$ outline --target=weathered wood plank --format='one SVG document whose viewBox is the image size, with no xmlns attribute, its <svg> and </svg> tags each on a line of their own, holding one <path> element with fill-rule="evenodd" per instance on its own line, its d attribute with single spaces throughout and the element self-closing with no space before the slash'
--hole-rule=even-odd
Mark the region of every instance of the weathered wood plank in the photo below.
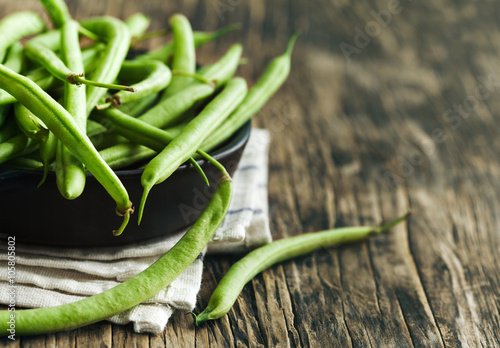
<svg viewBox="0 0 500 348">
<path fill-rule="evenodd" d="M 135 335 L 131 328 L 102 323 L 71 332 L 27 338 L 14 342 L 0 341 L 0 346 L 95 346 L 256 346 L 343 346 L 436 346 L 500 346 L 500 261 L 500 197 L 499 130 L 500 42 L 500 28 L 497 20 L 500 7 L 496 2 L 473 3 L 466 1 L 369 1 L 364 3 L 290 0 L 268 1 L 185 1 L 181 2 L 114 0 L 68 1 L 72 14 L 80 19 L 93 15 L 109 14 L 124 18 L 139 10 L 151 16 L 153 29 L 165 28 L 169 14 L 180 10 L 192 20 L 194 29 L 214 29 L 239 21 L 243 29 L 199 50 L 198 60 L 204 64 L 214 61 L 234 42 L 242 42 L 249 62 L 237 72 L 251 83 L 256 80 L 269 60 L 283 51 L 287 38 L 297 30 L 303 31 L 293 55 L 293 72 L 285 85 L 255 118 L 255 125 L 269 129 L 272 136 L 270 156 L 269 199 L 272 232 L 279 238 L 332 227 L 386 221 L 410 209 L 413 213 L 410 221 L 387 234 L 356 245 L 326 249 L 273 268 L 256 277 L 244 289 L 232 310 L 222 319 L 194 328 L 191 317 L 176 313 L 161 336 Z M 217 282 L 238 257 L 209 257 L 206 264 L 197 310 L 202 310 Z M 0 15 L 22 9 L 43 10 L 37 0 L 0 1 Z M 158 47 L 164 39 L 154 38 L 143 47 Z"/>
</svg>

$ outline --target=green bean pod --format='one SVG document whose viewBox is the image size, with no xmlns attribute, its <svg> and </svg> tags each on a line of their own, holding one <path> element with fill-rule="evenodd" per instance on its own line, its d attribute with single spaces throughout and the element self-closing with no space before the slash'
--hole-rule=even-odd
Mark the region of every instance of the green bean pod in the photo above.
<svg viewBox="0 0 500 348">
<path fill-rule="evenodd" d="M 140 81 L 130 86 L 135 89 L 135 93 L 129 93 L 122 91 L 116 93 L 111 97 L 106 99 L 107 104 L 97 106 L 98 109 L 104 109 L 108 107 L 118 107 L 124 103 L 135 101 L 142 99 L 149 95 L 157 93 L 166 88 L 170 83 L 172 76 L 170 69 L 164 64 L 158 61 L 150 60 L 152 61 L 125 61 L 122 65 L 118 77 L 119 81 L 125 78 L 129 81 Z"/>
<path fill-rule="evenodd" d="M 215 63 L 204 67 L 200 69 L 197 73 L 206 79 L 206 80 L 211 81 L 218 87 L 225 85 L 229 79 L 233 76 L 239 65 L 240 60 L 242 51 L 242 46 L 239 44 L 233 44 L 221 59 Z M 189 85 L 199 84 L 199 81 L 194 81 Z"/>
<path fill-rule="evenodd" d="M 53 132 L 49 131 L 46 141 L 40 143 L 39 148 L 40 158 L 43 165 L 43 172 L 42 177 L 40 181 L 36 187 L 40 187 L 45 181 L 47 177 L 50 166 L 51 163 L 56 156 L 58 141 L 56 137 Z"/>
<path fill-rule="evenodd" d="M 195 154 L 205 138 L 213 132 L 222 122 L 238 105 L 244 97 L 247 91 L 246 81 L 241 78 L 233 78 L 227 85 L 220 94 L 211 101 L 196 118 L 191 121 L 171 143 L 159 154 L 148 163 L 141 177 L 141 183 L 144 189 L 139 211 L 138 220 L 140 224 L 145 203 L 149 192 L 153 186 L 162 182 L 166 179 L 183 163 Z"/>
<path fill-rule="evenodd" d="M 245 285 L 258 274 L 275 264 L 289 259 L 307 254 L 317 249 L 344 243 L 349 243 L 361 241 L 374 234 L 380 234 L 397 224 L 407 219 L 409 215 L 408 213 L 381 227 L 372 226 L 364 227 L 347 227 L 305 234 L 272 242 L 249 253 L 233 265 L 219 283 L 216 289 L 212 295 L 205 310 L 198 315 L 193 314 L 196 326 L 205 321 L 217 319 L 225 315 L 233 305 Z"/>
<path fill-rule="evenodd" d="M 136 117 L 143 115 L 146 111 L 150 109 L 152 105 L 157 101 L 158 95 L 157 93 L 153 93 L 142 98 L 142 99 L 126 103 L 120 106 L 120 110 L 125 113 L 131 116 Z"/>
<path fill-rule="evenodd" d="M 117 205 L 117 214 L 124 216 L 123 223 L 116 232 L 118 234 L 122 232 L 128 222 L 130 215 L 133 210 L 127 191 L 116 175 L 102 159 L 84 132 L 81 130 L 68 112 L 37 85 L 26 77 L 15 73 L 0 64 L 0 88 L 5 89 L 8 93 L 12 95 L 22 104 L 37 115 L 47 126 L 79 160 L 85 164 L 88 169 L 104 187 L 115 201 Z"/>
<path fill-rule="evenodd" d="M 111 168 L 115 170 L 130 166 L 135 163 L 144 161 L 152 157 L 157 154 L 157 152 L 145 146 L 137 144 L 129 143 L 125 143 L 121 144 L 118 144 L 99 151 L 99 153 L 101 156 Z"/>
<path fill-rule="evenodd" d="M 196 70 L 196 65 L 195 46 L 192 29 L 188 19 L 184 15 L 176 14 L 171 17 L 169 21 L 174 35 L 174 54 L 172 66 L 172 70 L 174 70 L 190 74 L 194 74 Z M 191 78 L 179 75 L 174 75 L 170 84 L 162 96 L 162 100 L 179 91 L 185 86 L 191 82 Z"/>
<path fill-rule="evenodd" d="M 8 51 L 5 61 L 4 65 L 8 68 L 17 73 L 18 73 L 22 70 L 24 60 L 23 57 L 23 46 L 19 41 L 15 41 L 11 46 Z M 10 109 L 11 111 L 10 105 L 6 104 L 0 106 L 0 127 L 2 126 L 10 115 Z M 8 96 L 8 94 L 5 95 Z"/>
<path fill-rule="evenodd" d="M 238 129 L 260 110 L 263 105 L 270 99 L 287 78 L 290 72 L 291 62 L 291 56 L 293 48 L 297 35 L 294 35 L 290 40 L 287 47 L 286 52 L 282 55 L 272 60 L 266 68 L 262 75 L 256 83 L 250 90 L 242 102 L 238 107 L 206 141 L 202 146 L 203 151 L 210 151 L 225 141 Z"/>
<path fill-rule="evenodd" d="M 11 159 L 34 151 L 38 145 L 33 139 L 27 137 L 23 134 L 19 134 L 1 143 L 0 144 L 0 164 L 1 164 Z"/>
<path fill-rule="evenodd" d="M 45 90 L 49 89 L 52 85 L 54 81 L 54 77 L 48 72 L 44 69 L 38 69 L 26 75 L 26 77 L 35 82 L 41 89 Z M 14 97 L 4 90 L 0 90 L 0 105 L 6 105 L 15 103 L 18 100 Z"/>
<path fill-rule="evenodd" d="M 34 114 L 20 103 L 16 103 L 14 106 L 15 116 L 16 122 L 18 126 L 25 135 L 29 138 L 34 139 L 40 141 L 46 141 L 48 136 L 49 131 L 43 122 L 37 118 Z"/>
<path fill-rule="evenodd" d="M 14 13 L 6 17 L 0 21 L 0 64 L 4 59 L 8 48 L 14 43 L 25 36 L 41 33 L 46 28 L 42 18 L 37 14 L 33 12 L 17 12 L 19 13 Z"/>
<path fill-rule="evenodd" d="M 40 0 L 43 5 L 47 11 L 53 23 L 55 28 L 59 28 L 63 26 L 67 21 L 71 20 L 71 16 L 64 0 Z"/>
<path fill-rule="evenodd" d="M 195 47 L 199 47 L 204 44 L 214 40 L 236 29 L 240 28 L 240 25 L 234 24 L 222 28 L 216 31 L 210 32 L 205 32 L 193 31 L 193 37 Z M 146 53 L 136 58 L 138 60 L 158 60 L 162 62 L 167 63 L 170 59 L 174 52 L 174 42 L 172 41 L 166 44 L 160 48 Z"/>
<path fill-rule="evenodd" d="M 143 35 L 149 26 L 151 21 L 150 22 L 150 18 L 142 13 L 136 13 L 125 19 L 125 23 L 129 31 L 132 41 Z"/>
<path fill-rule="evenodd" d="M 151 298 L 177 278 L 187 267 L 193 263 L 208 243 L 226 215 L 232 196 L 232 181 L 228 174 L 223 174 L 216 190 L 208 204 L 198 219 L 178 242 L 164 255 L 144 271 L 111 289 L 85 299 L 59 306 L 46 308 L 23 310 L 16 310 L 16 335 L 33 335 L 74 329 L 100 321 L 129 309 Z M 0 335 L 9 335 L 7 330 L 11 312 L 5 311 L 0 311 Z"/>
<path fill-rule="evenodd" d="M 75 72 L 68 68 L 64 62 L 60 59 L 54 51 L 44 45 L 43 35 L 36 37 L 28 42 L 25 47 L 25 51 L 28 57 L 41 65 L 50 72 L 53 76 L 62 81 L 67 83 L 79 85 L 84 84 L 91 86 L 94 88 L 110 88 L 130 91 L 134 91 L 134 89 L 127 86 L 118 85 L 106 82 L 102 80 L 98 81 L 89 80 L 83 77 L 83 71 Z"/>
<path fill-rule="evenodd" d="M 107 43 L 104 51 L 97 67 L 90 76 L 92 80 L 107 83 L 113 83 L 118 75 L 121 66 L 127 54 L 130 44 L 130 34 L 126 25 L 121 21 L 115 18 L 105 16 L 85 20 L 81 22 L 82 27 L 86 28 L 100 37 Z M 87 90 L 87 115 L 89 115 L 100 100 L 105 94 L 107 90 L 89 86 Z"/>
<path fill-rule="evenodd" d="M 83 163 L 79 160 L 59 141 L 56 148 L 56 163 L 55 167 L 56 175 L 56 183 L 59 190 L 63 197 L 69 200 L 75 199 L 81 195 L 84 189 L 86 180 L 85 169 Z M 84 67 L 79 43 L 78 32 L 79 24 L 71 19 L 64 23 L 61 29 L 61 51 L 64 62 L 71 70 L 78 71 L 83 71 Z M 69 113 L 73 116 L 79 128 L 84 132 L 86 128 L 86 90 L 85 86 L 77 86 L 65 83 L 64 86 L 64 106 Z"/>
<path fill-rule="evenodd" d="M 173 95 L 161 101 L 156 105 L 140 116 L 139 119 L 156 127 L 161 128 L 165 128 L 178 122 L 188 110 L 189 110 L 197 103 L 204 100 L 209 97 L 214 93 L 215 89 L 213 86 L 202 84 L 188 87 Z"/>
</svg>

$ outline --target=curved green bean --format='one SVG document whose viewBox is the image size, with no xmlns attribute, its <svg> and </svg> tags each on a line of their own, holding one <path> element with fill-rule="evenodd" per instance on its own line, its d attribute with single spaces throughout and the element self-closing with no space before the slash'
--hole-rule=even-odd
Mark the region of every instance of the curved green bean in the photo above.
<svg viewBox="0 0 500 348">
<path fill-rule="evenodd" d="M 0 164 L 14 158 L 34 151 L 38 145 L 34 140 L 27 137 L 23 134 L 19 134 L 1 143 L 0 144 Z"/>
<path fill-rule="evenodd" d="M 385 231 L 408 218 L 409 212 L 403 216 L 381 227 L 374 226 L 362 227 L 350 227 L 340 228 L 318 232 L 305 234 L 272 242 L 251 252 L 234 264 L 220 281 L 210 299 L 206 309 L 197 315 L 193 313 L 196 325 L 208 320 L 212 320 L 217 319 L 225 315 L 233 305 L 245 285 L 258 274 L 275 264 L 289 259 L 307 254 L 318 248 L 326 247 L 344 243 L 358 242 L 374 234 L 380 234 Z"/>
<path fill-rule="evenodd" d="M 86 28 L 100 37 L 106 42 L 106 47 L 103 52 L 96 68 L 90 76 L 91 80 L 106 83 L 113 83 L 118 75 L 120 68 L 126 57 L 130 44 L 130 34 L 126 25 L 121 21 L 115 18 L 105 16 L 85 20 L 81 22 L 82 27 Z M 90 86 L 87 89 L 87 115 L 89 115 L 100 100 L 106 94 L 106 90 Z"/>
<path fill-rule="evenodd" d="M 116 93 L 111 97 L 106 99 L 107 103 L 102 105 L 97 105 L 96 108 L 101 110 L 110 107 L 117 107 L 125 103 L 139 100 L 151 94 L 158 93 L 169 85 L 172 77 L 172 74 L 169 68 L 164 64 L 158 61 L 150 60 L 152 61 L 125 61 L 122 65 L 117 79 L 121 80 L 125 78 L 129 81 L 140 81 L 130 86 L 135 89 L 135 93 L 126 93 L 122 91 Z"/>
<path fill-rule="evenodd" d="M 79 301 L 59 306 L 39 309 L 16 310 L 16 334 L 23 335 L 33 335 L 73 329 L 105 319 L 122 312 L 151 298 L 177 278 L 201 253 L 226 215 L 232 196 L 232 180 L 225 172 L 221 177 L 216 191 L 198 219 L 179 241 L 164 255 L 144 271 L 113 288 L 101 293 Z M 0 311 L 0 335 L 8 335 L 7 329 L 10 312 L 6 311 Z"/>
</svg>

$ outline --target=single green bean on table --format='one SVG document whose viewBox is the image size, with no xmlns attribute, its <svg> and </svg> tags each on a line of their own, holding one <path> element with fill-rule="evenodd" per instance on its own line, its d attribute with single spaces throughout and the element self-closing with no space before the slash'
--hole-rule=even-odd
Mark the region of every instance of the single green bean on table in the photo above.
<svg viewBox="0 0 500 348">
<path fill-rule="evenodd" d="M 197 117 L 190 122 L 172 142 L 154 158 L 146 166 L 141 177 L 141 183 L 144 189 L 139 209 L 138 222 L 140 223 L 145 204 L 148 194 L 153 186 L 162 182 L 170 176 L 181 164 L 194 155 L 206 137 L 210 135 L 222 122 L 238 105 L 244 97 L 247 91 L 247 86 L 245 80 L 237 77 L 230 80 L 222 92 L 213 99 L 201 112 Z"/>
<path fill-rule="evenodd" d="M 73 329 L 94 323 L 103 320 L 133 307 L 151 298 L 177 278 L 187 267 L 193 263 L 208 243 L 226 215 L 232 196 L 232 181 L 228 174 L 223 173 L 214 194 L 198 219 L 177 243 L 165 254 L 145 270 L 115 287 L 96 295 L 71 303 L 60 306 L 36 309 L 16 310 L 16 335 L 33 335 Z M 6 311 L 0 311 L 0 335 L 9 335 L 7 330 L 10 312 Z"/>
<path fill-rule="evenodd" d="M 81 130 L 68 112 L 37 85 L 26 77 L 15 73 L 0 64 L 0 88 L 5 89 L 8 93 L 12 95 L 22 104 L 37 115 L 67 148 L 85 164 L 88 169 L 104 187 L 115 201 L 117 205 L 117 213 L 124 217 L 122 224 L 115 233 L 120 234 L 126 226 L 133 210 L 127 191 L 116 175 L 102 159 L 84 132 Z"/>
<path fill-rule="evenodd" d="M 196 70 L 196 66 L 195 45 L 193 37 L 193 32 L 189 20 L 184 15 L 176 14 L 171 17 L 169 21 L 174 35 L 174 53 L 172 65 L 172 70 L 190 74 L 194 74 Z M 162 100 L 179 91 L 193 80 L 189 77 L 178 75 L 174 75 L 170 84 L 161 97 Z"/>
<path fill-rule="evenodd" d="M 347 227 L 305 234 L 275 241 L 252 251 L 231 266 L 225 276 L 221 279 L 211 297 L 207 306 L 204 311 L 197 315 L 193 313 L 196 325 L 209 320 L 217 319 L 225 315 L 233 305 L 245 285 L 258 274 L 275 264 L 289 259 L 307 254 L 317 249 L 345 243 L 359 242 L 374 234 L 380 234 L 408 218 L 408 213 L 381 227 L 371 226 Z"/>
<path fill-rule="evenodd" d="M 0 21 L 0 64 L 4 61 L 5 56 L 9 47 L 23 37 L 39 33 L 45 30 L 46 27 L 41 17 L 33 12 L 17 12 L 6 17 Z"/>
<path fill-rule="evenodd" d="M 128 83 L 135 81 L 140 81 L 131 85 L 134 89 L 136 93 L 129 93 L 122 91 L 118 92 L 106 99 L 106 104 L 95 106 L 99 109 L 104 109 L 108 107 L 117 107 L 125 103 L 139 100 L 149 95 L 157 93 L 166 88 L 170 83 L 172 76 L 170 69 L 164 64 L 161 62 L 152 60 L 150 61 L 123 61 L 118 78 L 121 82 L 126 78 Z"/>
<path fill-rule="evenodd" d="M 107 83 L 113 83 L 117 77 L 121 66 L 125 59 L 130 45 L 130 34 L 126 25 L 118 19 L 107 16 L 103 16 L 85 20 L 81 22 L 81 26 L 96 34 L 106 42 L 106 46 L 99 60 L 99 64 L 90 76 L 92 80 Z M 95 106 L 106 93 L 106 89 L 100 89 L 89 85 L 87 92 L 87 116 L 91 113 Z"/>
<path fill-rule="evenodd" d="M 236 24 L 233 24 L 222 28 L 216 31 L 211 32 L 207 32 L 193 31 L 193 39 L 195 47 L 199 47 L 204 44 L 214 40 L 218 38 L 227 33 L 240 28 L 240 25 Z M 174 52 L 174 44 L 172 40 L 160 48 L 146 53 L 136 58 L 138 60 L 158 60 L 167 64 Z"/>
<path fill-rule="evenodd" d="M 65 198 L 70 200 L 79 197 L 84 190 L 86 179 L 85 169 L 83 163 L 72 154 L 68 148 L 64 146 L 62 142 L 58 141 L 56 148 L 56 162 L 55 166 L 56 176 L 56 184 L 61 195 Z M 75 20 L 69 19 L 61 26 L 61 55 L 64 62 L 72 71 L 84 71 L 84 67 L 83 60 L 80 48 L 78 33 L 79 25 Z M 64 99 L 63 104 L 66 109 L 74 118 L 79 128 L 85 132 L 87 122 L 86 107 L 86 87 L 64 83 Z"/>
<path fill-rule="evenodd" d="M 246 123 L 254 115 L 259 111 L 285 81 L 289 75 L 291 64 L 291 56 L 297 35 L 294 35 L 289 41 L 287 48 L 285 53 L 271 61 L 259 79 L 249 91 L 242 102 L 238 107 L 213 133 L 202 146 L 203 151 L 210 151 L 225 141 L 238 129 Z"/>
</svg>

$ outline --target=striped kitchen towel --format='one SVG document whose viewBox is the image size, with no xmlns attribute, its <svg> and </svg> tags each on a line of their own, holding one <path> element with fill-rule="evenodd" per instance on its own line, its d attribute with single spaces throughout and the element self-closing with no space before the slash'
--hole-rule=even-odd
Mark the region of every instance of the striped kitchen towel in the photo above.
<svg viewBox="0 0 500 348">
<path fill-rule="evenodd" d="M 114 247 L 86 249 L 38 247 L 16 244 L 16 269 L 15 286 L 17 307 L 32 308 L 55 306 L 76 301 L 101 292 L 113 287 L 135 275 L 145 269 L 174 245 L 183 233 L 135 244 L 129 247 Z M 254 128 L 234 176 L 234 196 L 226 218 L 215 234 L 207 249 L 209 253 L 240 253 L 267 243 L 271 241 L 268 216 L 267 188 L 269 132 Z M 194 309 L 197 294 L 201 285 L 203 262 L 201 256 L 181 274 L 172 284 L 148 301 L 109 319 L 113 323 L 124 324 L 133 323 L 135 332 L 161 333 L 165 327 L 170 317 L 175 310 L 189 311 Z M 10 300 L 8 289 L 12 285 L 7 282 L 7 256 L 6 243 L 0 243 L 0 262 L 4 263 L 5 267 L 0 267 L 0 303 L 8 304 Z"/>
</svg>

